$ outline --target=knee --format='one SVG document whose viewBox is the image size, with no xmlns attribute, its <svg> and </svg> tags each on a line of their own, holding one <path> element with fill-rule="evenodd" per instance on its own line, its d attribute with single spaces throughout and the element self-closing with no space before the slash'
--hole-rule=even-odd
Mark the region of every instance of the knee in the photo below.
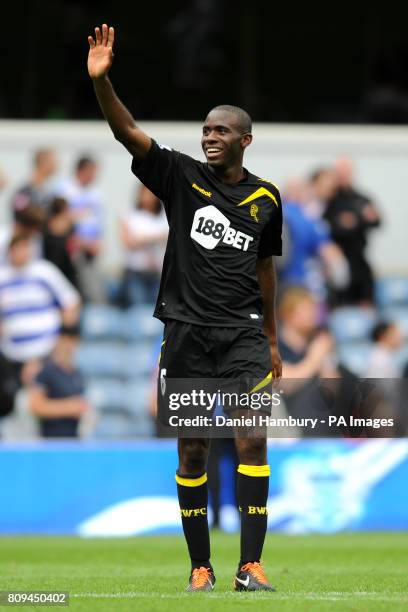
<svg viewBox="0 0 408 612">
<path fill-rule="evenodd" d="M 208 454 L 208 442 L 205 440 L 183 440 L 183 442 L 180 446 L 179 459 L 179 471 L 184 474 L 198 474 L 206 470 L 206 466 Z"/>
<path fill-rule="evenodd" d="M 247 465 L 265 465 L 267 460 L 267 449 L 266 438 L 247 438 L 236 440 L 237 451 L 240 463 Z"/>
</svg>

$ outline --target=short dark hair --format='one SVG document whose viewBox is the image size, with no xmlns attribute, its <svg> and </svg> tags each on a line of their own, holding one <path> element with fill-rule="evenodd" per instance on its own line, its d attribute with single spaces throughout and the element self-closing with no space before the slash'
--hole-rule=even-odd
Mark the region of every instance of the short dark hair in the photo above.
<svg viewBox="0 0 408 612">
<path fill-rule="evenodd" d="M 75 167 L 77 172 L 81 171 L 83 168 L 89 165 L 96 165 L 96 160 L 89 156 L 85 155 L 83 156 L 82 156 L 77 160 L 76 165 Z"/>
<path fill-rule="evenodd" d="M 228 112 L 235 115 L 237 119 L 239 127 L 243 133 L 252 133 L 252 120 L 249 114 L 243 109 L 239 107 L 232 105 L 218 105 L 209 112 L 218 111 L 223 111 Z"/>
<path fill-rule="evenodd" d="M 47 212 L 47 216 L 49 219 L 54 217 L 67 210 L 69 206 L 68 202 L 65 198 L 59 197 L 54 197 L 50 202 L 48 206 Z"/>
<path fill-rule="evenodd" d="M 34 203 L 29 203 L 27 206 L 20 210 L 16 210 L 14 216 L 16 222 L 28 230 L 41 230 L 43 227 L 45 219 L 45 213 L 44 209 L 40 206 Z"/>
<path fill-rule="evenodd" d="M 310 174 L 309 179 L 311 183 L 313 183 L 318 180 L 321 176 L 330 170 L 330 168 L 326 167 L 320 167 L 318 168 L 317 168 Z"/>
<path fill-rule="evenodd" d="M 394 323 L 390 321 L 379 321 L 374 327 L 371 334 L 372 339 L 375 343 L 382 339 L 389 329 L 394 326 Z"/>
</svg>

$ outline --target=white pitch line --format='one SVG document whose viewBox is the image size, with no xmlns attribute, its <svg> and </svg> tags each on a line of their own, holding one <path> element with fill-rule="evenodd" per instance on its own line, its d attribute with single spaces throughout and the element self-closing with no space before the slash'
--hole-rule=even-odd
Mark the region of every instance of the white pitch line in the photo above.
<svg viewBox="0 0 408 612">
<path fill-rule="evenodd" d="M 326 601 L 342 601 L 357 598 L 366 600 L 371 599 L 378 601 L 393 601 L 408 602 L 408 595 L 404 596 L 399 593 L 391 593 L 384 595 L 374 592 L 329 592 L 324 594 L 314 593 L 285 594 L 273 593 L 266 595 L 254 594 L 254 600 L 287 600 L 302 599 Z M 186 593 L 174 594 L 160 594 L 132 591 L 126 592 L 107 593 L 89 592 L 70 593 L 70 597 L 76 598 L 115 599 L 126 599 L 149 598 L 170 599 L 191 598 L 191 594 Z M 213 592 L 206 595 L 212 599 L 225 599 L 251 597 L 251 593 L 217 593 Z"/>
</svg>

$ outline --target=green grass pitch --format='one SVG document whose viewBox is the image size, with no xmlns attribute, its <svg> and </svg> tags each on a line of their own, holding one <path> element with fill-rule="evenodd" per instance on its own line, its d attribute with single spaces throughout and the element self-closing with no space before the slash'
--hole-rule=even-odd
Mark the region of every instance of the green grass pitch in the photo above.
<svg viewBox="0 0 408 612">
<path fill-rule="evenodd" d="M 187 612 L 205 610 L 209 612 L 251 610 L 257 611 L 328 610 L 394 610 L 408 610 L 408 533 L 388 533 L 342 534 L 330 536 L 300 536 L 268 535 L 264 553 L 264 564 L 271 581 L 279 590 L 275 593 L 233 593 L 232 582 L 238 554 L 238 536 L 212 533 L 213 564 L 218 578 L 214 593 L 184 594 L 189 570 L 184 542 L 181 536 L 165 536 L 99 540 L 62 537 L 0 537 L 0 590 L 49 590 L 70 592 L 70 604 L 67 610 L 100 611 L 174 611 L 183 609 Z M 42 607 L 24 606 L 22 610 L 40 610 Z"/>
</svg>

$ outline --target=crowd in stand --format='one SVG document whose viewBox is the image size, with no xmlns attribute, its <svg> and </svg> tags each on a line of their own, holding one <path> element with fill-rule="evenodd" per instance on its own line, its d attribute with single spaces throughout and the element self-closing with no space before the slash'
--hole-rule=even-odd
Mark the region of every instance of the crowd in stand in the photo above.
<svg viewBox="0 0 408 612">
<path fill-rule="evenodd" d="M 106 291 L 106 281 L 98 263 L 103 246 L 103 198 L 97 186 L 99 164 L 87 155 L 77 160 L 72 177 L 62 182 L 56 181 L 58 162 L 55 151 L 43 149 L 34 153 L 32 173 L 26 182 L 15 190 L 10 203 L 9 222 L 0 227 L 0 303 L 1 417 L 11 412 L 16 391 L 25 386 L 31 412 L 36 415 L 42 436 L 77 436 L 80 419 L 91 409 L 85 395 L 85 381 L 75 362 L 75 350 L 81 330 L 81 309 L 84 304 L 104 304 L 113 300 L 117 309 L 153 304 L 157 295 L 162 262 L 167 236 L 167 221 L 160 200 L 145 187 L 138 187 L 133 205 L 120 219 L 120 239 L 123 249 L 123 267 L 113 295 Z M 310 380 L 333 379 L 362 376 L 397 378 L 403 375 L 404 363 L 396 356 L 404 345 L 404 335 L 396 322 L 381 319 L 376 301 L 375 278 L 366 252 L 371 232 L 381 225 L 381 216 L 375 202 L 356 188 L 352 160 L 342 156 L 333 165 L 316 169 L 307 177 L 292 177 L 282 188 L 284 227 L 284 254 L 278 259 L 280 343 L 284 377 L 300 380 L 287 405 L 289 412 L 300 413 Z M 370 322 L 365 339 L 371 334 L 373 343 L 363 371 L 356 372 L 342 361 L 330 321 L 333 311 L 352 308 Z M 0 190 L 8 180 L 0 171 Z M 400 431 L 405 421 L 400 417 Z"/>
</svg>

